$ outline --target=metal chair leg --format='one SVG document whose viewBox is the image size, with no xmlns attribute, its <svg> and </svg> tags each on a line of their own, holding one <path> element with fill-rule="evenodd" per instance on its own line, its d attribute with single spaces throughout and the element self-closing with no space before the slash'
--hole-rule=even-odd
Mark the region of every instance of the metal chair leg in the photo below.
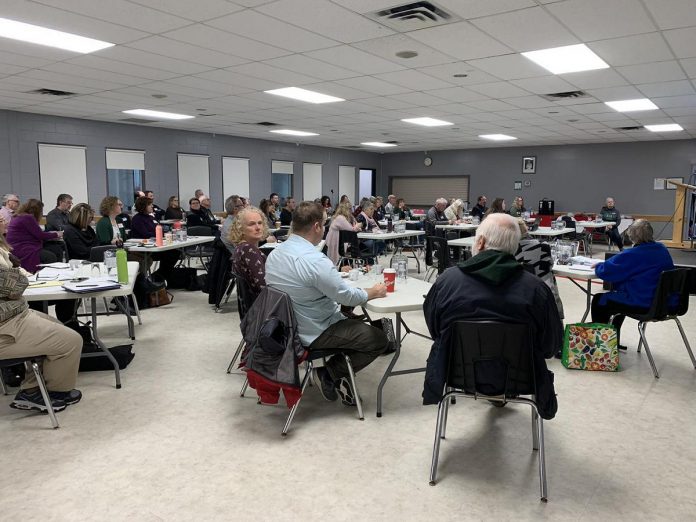
<svg viewBox="0 0 696 522">
<path fill-rule="evenodd" d="M 676 317 L 674 317 L 675 322 L 676 322 L 688 353 L 691 359 L 693 365 L 696 370 L 696 358 L 695 358 L 689 343 L 682 326 L 680 320 Z"/>
<path fill-rule="evenodd" d="M 42 397 L 47 408 L 47 412 L 51 421 L 52 427 L 55 429 L 59 428 L 59 424 L 52 406 L 52 403 L 41 372 L 38 363 L 32 359 L 31 363 L 27 362 L 25 364 L 27 372 L 29 371 L 33 371 L 35 375 Z"/>
<path fill-rule="evenodd" d="M 547 482 L 545 460 L 545 446 L 544 441 L 543 420 L 539 417 L 537 422 L 538 424 L 538 434 L 539 448 L 538 452 L 539 464 L 540 490 L 540 498 L 541 502 L 548 502 L 547 491 Z"/>
<path fill-rule="evenodd" d="M 446 432 L 448 417 L 448 413 L 449 407 L 452 402 L 454 397 L 453 396 L 447 398 L 445 402 L 443 420 L 440 438 L 445 439 L 446 437 Z M 446 389 L 446 393 L 451 391 L 451 388 L 447 387 Z"/>
<path fill-rule="evenodd" d="M 244 345 L 244 339 L 242 338 L 233 357 L 228 366 L 227 371 L 228 374 L 231 373 L 234 364 L 239 356 Z"/>
<path fill-rule="evenodd" d="M 307 361 L 307 368 L 301 385 L 300 396 L 296 402 L 291 409 L 281 434 L 282 437 L 286 437 L 291 424 L 293 420 L 300 403 L 305 390 L 309 382 L 311 373 L 313 368 L 313 365 L 311 361 Z"/>
<path fill-rule="evenodd" d="M 364 416 L 363 412 L 362 403 L 358 390 L 356 382 L 355 373 L 352 366 L 349 356 L 345 354 L 343 354 L 345 358 L 350 380 L 350 382 L 355 399 L 358 415 L 359 420 L 364 420 Z"/>
<path fill-rule="evenodd" d="M 137 301 L 137 300 L 134 295 L 135 294 L 131 294 L 134 310 L 136 313 L 137 318 L 139 326 L 140 325 L 142 325 L 142 321 L 141 319 L 139 307 Z"/>
<path fill-rule="evenodd" d="M 532 407 L 532 430 L 533 440 L 532 438 L 533 446 L 532 450 L 539 450 L 539 442 L 538 425 L 539 417 L 535 409 Z"/>
<path fill-rule="evenodd" d="M 248 377 L 246 377 L 240 392 L 240 397 L 244 397 L 244 396 L 249 384 Z"/>
<path fill-rule="evenodd" d="M 437 471 L 441 439 L 442 427 L 444 417 L 445 405 L 446 401 L 448 401 L 448 396 L 445 399 L 441 400 L 438 406 L 437 420 L 431 465 L 429 484 L 432 486 L 436 486 L 437 475 Z"/>
<path fill-rule="evenodd" d="M 0 371 L 0 390 L 1 390 L 3 395 L 8 395 L 8 391 L 2 377 L 2 373 Z"/>
<path fill-rule="evenodd" d="M 638 327 L 640 336 L 641 336 L 641 340 L 645 347 L 646 356 L 647 356 L 653 372 L 655 379 L 659 378 L 659 374 L 657 369 L 653 358 L 651 354 L 645 333 L 646 323 L 641 322 Z"/>
</svg>

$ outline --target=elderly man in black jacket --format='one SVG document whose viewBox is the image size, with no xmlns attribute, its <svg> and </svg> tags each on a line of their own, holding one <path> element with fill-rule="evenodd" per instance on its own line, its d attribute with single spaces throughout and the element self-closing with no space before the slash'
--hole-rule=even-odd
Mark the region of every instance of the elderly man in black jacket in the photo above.
<svg viewBox="0 0 696 522">
<path fill-rule="evenodd" d="M 458 320 L 484 320 L 528 324 L 534 341 L 534 364 L 537 388 L 536 395 L 541 417 L 545 419 L 553 418 L 557 409 L 552 373 L 547 369 L 545 358 L 551 358 L 560 349 L 563 338 L 563 327 L 552 292 L 541 279 L 526 271 L 514 257 L 520 238 L 520 230 L 515 219 L 505 214 L 491 214 L 477 230 L 473 252 L 474 256 L 459 266 L 449 268 L 439 277 L 427 295 L 424 305 L 424 312 L 427 325 L 434 342 L 428 358 L 423 396 L 425 404 L 437 404 L 444 393 L 451 332 L 450 327 Z"/>
</svg>

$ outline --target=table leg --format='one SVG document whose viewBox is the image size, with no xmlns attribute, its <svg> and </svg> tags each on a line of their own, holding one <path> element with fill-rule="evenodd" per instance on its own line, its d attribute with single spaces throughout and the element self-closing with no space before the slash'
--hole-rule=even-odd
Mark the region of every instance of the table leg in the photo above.
<svg viewBox="0 0 696 522">
<path fill-rule="evenodd" d="M 114 368 L 117 389 L 121 389 L 120 371 L 118 363 L 114 357 L 101 340 L 98 335 L 97 320 L 98 315 L 96 311 L 96 298 L 91 298 L 92 323 L 91 327 L 94 340 L 97 345 L 104 354 L 110 361 Z M 85 356 L 101 356 L 97 353 L 96 353 L 82 355 Z"/>
<path fill-rule="evenodd" d="M 584 323 L 591 309 L 591 303 L 592 297 L 591 288 L 592 280 L 588 278 L 587 283 L 587 289 L 585 290 L 586 296 L 586 308 L 583 316 L 581 322 L 583 322 Z"/>
<path fill-rule="evenodd" d="M 395 352 L 378 386 L 377 401 L 377 408 L 376 417 L 382 417 L 382 406 L 383 388 L 395 365 L 400 355 L 401 345 L 401 313 L 396 311 L 395 342 Z"/>
<path fill-rule="evenodd" d="M 128 296 L 124 296 L 125 303 L 121 302 L 120 298 L 116 298 L 115 302 L 117 306 L 127 318 L 128 329 L 129 333 L 129 337 L 133 340 L 135 340 L 134 326 L 134 322 L 131 315 L 130 310 L 130 306 L 128 303 Z"/>
</svg>

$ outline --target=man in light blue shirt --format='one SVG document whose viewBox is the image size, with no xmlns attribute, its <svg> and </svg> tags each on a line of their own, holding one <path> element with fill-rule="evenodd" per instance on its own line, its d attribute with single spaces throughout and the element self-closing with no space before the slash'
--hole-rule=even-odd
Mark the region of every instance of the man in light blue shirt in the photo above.
<svg viewBox="0 0 696 522">
<path fill-rule="evenodd" d="M 296 208 L 293 218 L 293 234 L 270 254 L 266 262 L 266 284 L 288 294 L 291 299 L 301 342 L 311 350 L 331 350 L 337 353 L 347 353 L 356 372 L 368 365 L 386 349 L 388 342 L 386 335 L 380 330 L 362 322 L 346 318 L 340 311 L 340 305 L 353 307 L 365 304 L 368 300 L 386 296 L 386 286 L 381 282 L 368 289 L 354 288 L 342 279 L 331 261 L 314 247 L 323 239 L 325 213 L 320 204 L 304 201 Z M 326 400 L 335 401 L 340 394 L 344 404 L 353 405 L 355 401 L 350 389 L 347 366 L 343 357 L 335 356 L 329 359 L 325 367 L 313 370 L 312 378 Z"/>
</svg>

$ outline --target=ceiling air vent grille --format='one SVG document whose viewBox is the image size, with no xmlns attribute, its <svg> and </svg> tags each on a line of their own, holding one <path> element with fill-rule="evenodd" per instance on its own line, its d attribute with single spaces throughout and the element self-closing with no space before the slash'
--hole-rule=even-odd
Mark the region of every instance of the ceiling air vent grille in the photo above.
<svg viewBox="0 0 696 522">
<path fill-rule="evenodd" d="M 57 90 L 45 88 L 41 88 L 35 90 L 29 91 L 28 94 L 38 94 L 58 97 L 71 96 L 77 95 L 77 93 L 66 91 Z"/>
<path fill-rule="evenodd" d="M 397 6 L 369 13 L 366 16 L 380 23 L 400 32 L 421 29 L 451 23 L 462 19 L 429 1 L 418 1 Z"/>
<path fill-rule="evenodd" d="M 621 131 L 634 131 L 641 130 L 644 128 L 641 126 L 625 126 L 623 127 L 619 127 L 614 129 L 614 130 Z"/>
<path fill-rule="evenodd" d="M 562 92 L 540 95 L 544 98 L 551 101 L 557 101 L 567 99 L 590 98 L 590 95 L 583 91 L 570 91 L 566 92 Z"/>
<path fill-rule="evenodd" d="M 258 125 L 267 127 L 278 126 L 278 124 L 273 122 L 264 121 L 262 122 L 255 123 Z"/>
</svg>

